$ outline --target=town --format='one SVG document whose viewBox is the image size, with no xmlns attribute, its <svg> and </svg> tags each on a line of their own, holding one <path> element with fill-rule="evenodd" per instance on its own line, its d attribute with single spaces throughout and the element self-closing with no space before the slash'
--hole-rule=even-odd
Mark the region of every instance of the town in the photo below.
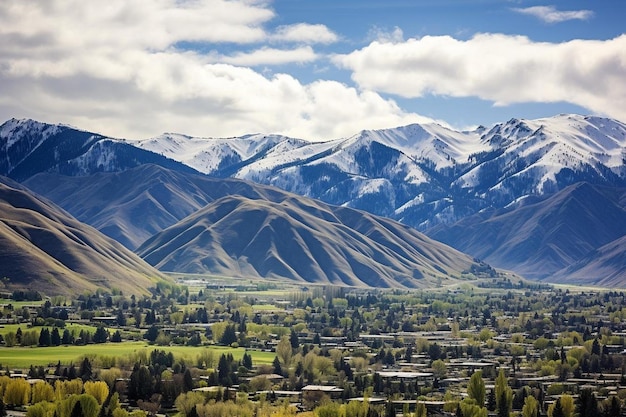
<svg viewBox="0 0 626 417">
<path fill-rule="evenodd" d="M 116 417 L 164 414 L 186 416 L 267 415 L 340 416 L 440 416 L 478 417 L 519 415 L 526 417 L 620 416 L 626 396 L 625 328 L 626 322 L 625 292 L 582 288 L 565 288 L 498 277 L 472 285 L 427 290 L 373 289 L 205 279 L 179 280 L 179 284 L 159 284 L 148 297 L 104 292 L 71 298 L 57 297 L 47 299 L 34 292 L 7 294 L 3 301 L 0 360 L 5 375 L 0 378 L 2 413 L 24 413 L 29 416 L 111 415 Z M 61 347 L 80 347 L 83 354 L 68 363 L 47 354 L 48 350 Z M 44 361 L 22 368 L 11 362 L 9 353 L 39 354 Z M 116 346 L 133 346 L 125 354 L 114 355 Z M 111 354 L 92 353 L 98 345 L 106 347 Z"/>
</svg>

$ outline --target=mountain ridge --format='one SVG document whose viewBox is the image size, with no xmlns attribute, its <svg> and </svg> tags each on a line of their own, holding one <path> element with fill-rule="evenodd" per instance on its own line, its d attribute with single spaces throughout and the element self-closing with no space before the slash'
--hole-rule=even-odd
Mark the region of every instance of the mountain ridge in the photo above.
<svg viewBox="0 0 626 417">
<path fill-rule="evenodd" d="M 437 280 L 445 282 L 462 282 L 464 271 L 478 270 L 478 263 L 466 255 L 432 240 L 411 228 L 392 221 L 347 208 L 329 206 L 321 202 L 287 194 L 282 201 L 251 199 L 240 196 L 226 196 L 221 198 L 150 238 L 137 249 L 137 253 L 149 263 L 162 270 L 189 273 L 209 273 L 221 275 L 290 279 L 295 281 L 335 285 L 414 288 L 434 285 Z"/>
<path fill-rule="evenodd" d="M 52 203 L 35 195 L 22 186 L 0 176 L 0 275 L 4 278 L 2 283 L 7 290 L 32 288 L 50 295 L 61 294 L 72 294 L 100 289 L 119 290 L 135 293 L 148 293 L 148 288 L 155 285 L 158 280 L 166 280 L 165 276 L 145 263 L 117 242 L 104 236 L 94 229 L 78 221 Z"/>
<path fill-rule="evenodd" d="M 74 175 L 106 171 L 115 172 L 142 165 L 151 157 L 159 165 L 183 173 L 207 172 L 219 178 L 237 178 L 272 186 L 334 205 L 354 208 L 393 219 L 430 234 L 436 233 L 439 227 L 452 226 L 470 216 L 486 216 L 495 211 L 510 209 L 545 199 L 577 183 L 620 188 L 626 187 L 626 124 L 615 120 L 593 116 L 559 115 L 554 117 L 532 120 L 513 119 L 490 127 L 460 132 L 437 125 L 411 125 L 388 129 L 362 131 L 352 137 L 317 143 L 276 135 L 248 135 L 237 138 L 217 139 L 170 134 L 138 142 L 99 137 L 87 151 L 77 157 L 61 152 L 51 165 L 41 167 L 31 161 L 20 170 L 33 175 L 37 170 Z M 547 270 L 556 274 L 566 263 L 575 263 L 587 253 L 562 251 L 542 235 L 556 235 L 549 230 L 535 227 L 527 238 L 539 243 L 545 251 L 536 258 L 529 256 L 534 247 L 516 245 L 515 231 L 504 225 L 509 240 L 506 247 L 521 249 L 516 253 L 510 252 L 494 265 L 501 267 L 512 265 L 532 276 L 544 277 Z M 4 124 L 0 129 L 0 169 L 4 166 L 1 161 L 18 161 L 19 151 L 30 147 L 19 145 L 21 131 L 16 131 L 17 122 L 13 121 L 9 130 Z M 586 234 L 576 234 L 577 245 L 585 251 L 594 251 L 607 242 L 609 234 L 594 240 L 590 225 Z M 52 133 L 43 136 L 41 126 L 34 129 L 32 136 L 44 141 L 45 137 L 58 137 L 60 127 L 48 126 Z M 140 152 L 138 158 L 117 158 L 111 143 L 122 146 L 124 155 L 134 155 L 133 146 Z M 149 233 L 124 244 L 135 248 Z M 595 221 L 578 216 L 583 225 Z M 33 122 L 22 121 L 27 135 L 31 135 L 26 127 Z M 483 250 L 474 253 L 485 254 L 489 242 L 485 242 Z M 540 266 L 544 259 L 549 261 L 549 267 Z M 153 195 L 153 206 L 161 204 Z M 469 236 L 469 240 L 480 241 L 480 237 Z M 461 249 L 463 244 L 447 241 Z M 562 222 L 559 227 L 572 231 Z M 81 133 L 84 137 L 92 138 L 96 136 Z M 597 230 L 607 230 L 605 224 Z"/>
</svg>

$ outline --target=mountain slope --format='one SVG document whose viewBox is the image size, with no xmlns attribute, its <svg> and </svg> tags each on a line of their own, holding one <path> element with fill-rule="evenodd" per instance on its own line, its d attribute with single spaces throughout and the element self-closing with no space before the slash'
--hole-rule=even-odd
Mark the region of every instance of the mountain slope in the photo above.
<svg viewBox="0 0 626 417">
<path fill-rule="evenodd" d="M 79 220 L 92 226 L 121 243 L 129 249 L 134 250 L 149 237 L 161 231 L 217 199 L 229 195 L 241 195 L 251 198 L 273 199 L 280 198 L 285 193 L 281 190 L 235 179 L 218 179 L 196 174 L 184 173 L 167 169 L 157 165 L 146 164 L 125 171 L 113 173 L 99 173 L 88 176 L 73 177 L 50 173 L 40 173 L 23 182 L 27 187 L 53 201 Z"/>
<path fill-rule="evenodd" d="M 21 120 L 11 119 L 0 126 L 0 174 L 19 181 L 23 181 L 40 172 L 55 172 L 68 175 L 86 175 L 98 172 L 113 172 L 123 170 L 147 163 L 152 163 L 184 172 L 196 172 L 193 169 L 181 163 L 166 158 L 158 154 L 140 149 L 121 140 L 117 140 L 62 125 L 52 125 L 29 120 Z"/>
<path fill-rule="evenodd" d="M 147 293 L 147 289 L 155 285 L 156 280 L 166 278 L 115 241 L 105 237 L 96 230 L 79 222 L 54 205 L 41 199 L 22 187 L 0 176 L 0 272 L 5 288 L 9 290 L 31 288 L 50 295 L 59 294 L 74 294 L 99 288 L 118 289 L 128 293 Z"/>
<path fill-rule="evenodd" d="M 551 282 L 579 284 L 590 284 L 612 288 L 623 288 L 626 283 L 626 235 L 591 252 L 586 256 L 573 264 L 557 272 L 550 277 Z"/>
<path fill-rule="evenodd" d="M 497 267 L 513 270 L 529 278 L 545 278 L 550 280 L 552 275 L 574 263 L 604 245 L 626 235 L 626 208 L 624 201 L 626 190 L 617 188 L 597 186 L 586 183 L 577 183 L 545 199 L 524 201 L 505 209 L 489 210 L 467 217 L 452 225 L 439 225 L 426 232 L 430 237 L 450 245 L 464 252 L 480 258 Z"/>
<path fill-rule="evenodd" d="M 239 196 L 228 196 L 218 200 L 146 241 L 136 252 L 147 261 L 161 270 L 192 273 L 208 273 L 233 276 L 273 278 L 284 278 L 297 281 L 343 285 L 383 287 L 430 287 L 438 280 L 451 282 L 462 277 L 462 273 L 478 266 L 470 257 L 432 240 L 412 229 L 395 222 L 352 209 L 329 206 L 320 202 L 286 194 L 282 201 L 255 200 Z"/>
<path fill-rule="evenodd" d="M 548 195 L 580 181 L 598 184 L 626 186 L 626 125 L 615 120 L 588 116 L 560 115 L 555 117 L 533 120 L 512 119 L 488 129 L 481 127 L 473 131 L 459 132 L 437 125 L 412 125 L 391 129 L 364 131 L 350 138 L 321 143 L 313 143 L 282 137 L 251 136 L 227 139 L 203 139 L 166 135 L 146 141 L 132 143 L 186 163 L 202 172 L 221 177 L 236 177 L 274 186 L 333 204 L 349 206 L 396 219 L 423 231 L 439 223 L 450 223 L 489 207 L 502 208 L 522 197 Z"/>
</svg>

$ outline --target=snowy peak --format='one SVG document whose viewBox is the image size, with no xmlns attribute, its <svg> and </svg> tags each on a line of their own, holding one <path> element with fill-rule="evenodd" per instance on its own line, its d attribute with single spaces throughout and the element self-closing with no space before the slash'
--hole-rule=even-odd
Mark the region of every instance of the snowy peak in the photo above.
<svg viewBox="0 0 626 417">
<path fill-rule="evenodd" d="M 173 169 L 191 172 L 191 168 L 152 152 L 145 151 L 129 144 L 126 141 L 108 138 L 101 135 L 62 125 L 51 125 L 26 119 L 20 120 L 12 119 L 0 126 L 0 174 L 19 181 L 25 180 L 41 172 L 54 172 L 69 175 L 86 175 L 97 172 L 115 172 L 147 163 L 153 163 Z"/>
<path fill-rule="evenodd" d="M 438 168 L 448 167 L 465 160 L 470 154 L 484 150 L 485 146 L 480 144 L 478 134 L 474 132 L 460 132 L 452 130 L 437 124 L 413 125 L 390 129 L 367 131 L 361 132 L 360 136 L 367 137 L 400 151 L 413 159 L 423 161 L 431 161 Z"/>
<path fill-rule="evenodd" d="M 165 134 L 155 138 L 133 142 L 134 145 L 178 161 L 184 163 L 200 172 L 207 174 L 214 174 L 218 171 L 259 156 L 283 143 L 283 148 L 291 149 L 306 145 L 308 142 L 277 135 L 265 135 L 257 134 L 231 138 L 208 138 L 194 137 L 178 134 Z"/>
</svg>

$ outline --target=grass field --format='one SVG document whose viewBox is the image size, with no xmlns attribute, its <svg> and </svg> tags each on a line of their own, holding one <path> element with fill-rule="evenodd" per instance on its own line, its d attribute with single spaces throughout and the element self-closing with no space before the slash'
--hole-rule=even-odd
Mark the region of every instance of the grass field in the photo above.
<svg viewBox="0 0 626 417">
<path fill-rule="evenodd" d="M 184 358 L 186 362 L 193 364 L 198 355 L 205 349 L 213 350 L 216 362 L 222 353 L 231 353 L 236 360 L 240 360 L 246 350 L 242 348 L 235 348 L 215 346 L 208 347 L 204 346 L 197 347 L 179 346 L 157 346 L 149 345 L 144 342 L 125 342 L 121 343 L 92 344 L 84 346 L 32 347 L 0 347 L 0 364 L 3 368 L 18 369 L 27 369 L 31 366 L 55 366 L 59 360 L 64 365 L 73 363 L 79 366 L 79 362 L 85 355 L 110 358 L 115 357 L 127 358 L 142 351 L 148 355 L 153 349 L 158 349 L 173 353 L 175 359 Z M 274 352 L 249 351 L 254 365 L 271 364 L 275 356 Z"/>
<path fill-rule="evenodd" d="M 35 331 L 39 333 L 43 327 L 38 326 L 36 327 L 28 327 L 28 325 L 24 323 L 19 324 L 10 324 L 0 325 L 0 335 L 3 336 L 10 332 L 16 333 L 18 328 L 22 328 L 22 332 L 31 331 Z M 61 333 L 66 329 L 67 329 L 76 334 L 79 334 L 81 330 L 85 330 L 91 333 L 94 333 L 96 329 L 96 326 L 81 324 L 71 323 L 67 323 L 64 328 L 59 329 Z M 47 328 L 51 330 L 53 328 L 49 327 Z"/>
</svg>

